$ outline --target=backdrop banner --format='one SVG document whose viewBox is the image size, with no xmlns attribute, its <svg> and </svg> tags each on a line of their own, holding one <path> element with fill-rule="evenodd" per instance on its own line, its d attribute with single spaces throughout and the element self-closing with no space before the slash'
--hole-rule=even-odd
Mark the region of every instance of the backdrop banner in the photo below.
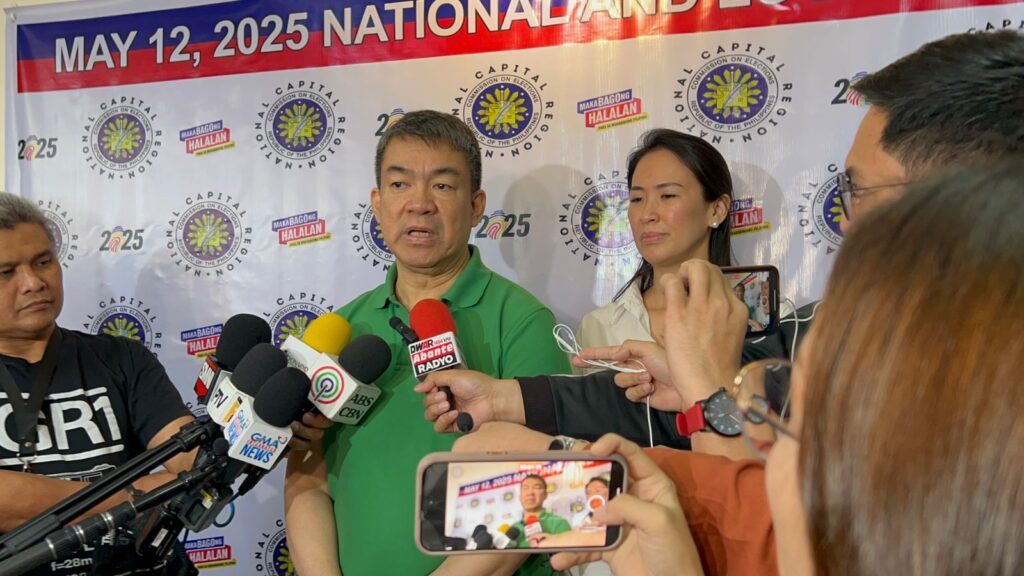
<svg viewBox="0 0 1024 576">
<path fill-rule="evenodd" d="M 6 189 L 37 201 L 51 221 L 64 271 L 65 297 L 61 326 L 139 339 L 158 356 L 188 401 L 201 359 L 214 349 L 224 320 L 238 312 L 258 313 L 271 324 L 277 343 L 288 334 L 300 335 L 309 320 L 378 285 L 393 261 L 369 205 L 376 141 L 386 127 L 408 111 L 427 108 L 454 114 L 472 127 L 483 146 L 487 212 L 470 236 L 488 267 L 526 287 L 572 327 L 588 311 L 608 302 L 634 271 L 639 261 L 627 221 L 626 159 L 642 132 L 667 126 L 713 142 L 729 162 L 735 185 L 732 215 L 734 257 L 741 265 L 771 264 L 780 268 L 782 293 L 798 306 L 820 297 L 841 239 L 839 194 L 833 182 L 866 107 L 850 83 L 930 41 L 951 33 L 1024 27 L 1024 3 L 1007 0 L 878 0 L 870 2 L 815 2 L 792 0 L 253 0 L 216 3 L 191 0 L 96 0 L 7 10 Z M 197 566 L 227 575 L 294 574 L 283 529 L 282 471 L 278 469 L 207 532 L 187 538 Z"/>
</svg>

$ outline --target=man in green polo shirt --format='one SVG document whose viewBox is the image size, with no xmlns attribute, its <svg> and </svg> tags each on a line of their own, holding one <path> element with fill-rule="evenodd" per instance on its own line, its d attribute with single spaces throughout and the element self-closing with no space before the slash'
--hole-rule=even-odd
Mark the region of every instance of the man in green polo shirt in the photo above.
<svg viewBox="0 0 1024 576">
<path fill-rule="evenodd" d="M 408 324 L 408 311 L 420 300 L 431 298 L 445 301 L 453 316 L 466 366 L 501 378 L 569 372 L 568 361 L 553 341 L 554 315 L 526 290 L 485 268 L 476 249 L 468 244 L 469 234 L 485 210 L 486 196 L 481 187 L 481 158 L 479 145 L 471 130 L 455 117 L 431 110 L 408 113 L 381 136 L 376 153 L 377 187 L 372 190 L 371 203 L 384 239 L 396 259 L 383 284 L 348 303 L 338 311 L 352 324 L 354 335 L 373 333 L 385 339 L 392 347 L 392 365 L 376 383 L 383 393 L 358 426 L 334 426 L 307 456 L 289 461 L 285 494 L 289 547 L 298 573 L 317 576 L 386 574 L 427 575 L 440 566 L 442 558 L 425 556 L 414 545 L 416 466 L 425 453 L 450 450 L 455 437 L 436 433 L 422 417 L 422 397 L 413 390 L 415 381 L 405 344 L 388 323 L 393 316 Z M 466 557 L 447 559 L 445 568 L 460 574 L 483 573 L 495 557 Z"/>
<path fill-rule="evenodd" d="M 526 548 L 542 546 L 541 542 L 544 537 L 570 531 L 571 528 L 567 520 L 555 514 L 546 511 L 543 506 L 548 494 L 546 481 L 540 475 L 530 474 L 525 477 L 520 484 L 520 493 L 519 498 L 523 508 L 523 519 L 513 526 L 518 529 L 520 535 L 517 541 L 517 548 Z"/>
</svg>

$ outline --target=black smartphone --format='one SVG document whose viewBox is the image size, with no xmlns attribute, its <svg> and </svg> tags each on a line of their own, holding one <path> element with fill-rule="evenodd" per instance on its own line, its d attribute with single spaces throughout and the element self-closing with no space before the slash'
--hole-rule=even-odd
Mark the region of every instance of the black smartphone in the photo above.
<svg viewBox="0 0 1024 576">
<path fill-rule="evenodd" d="M 748 311 L 748 320 L 747 337 L 758 337 L 774 333 L 779 327 L 779 272 L 774 266 L 751 266 L 749 267 L 726 267 L 721 270 L 731 285 L 735 295 L 743 302 Z"/>
<path fill-rule="evenodd" d="M 598 551 L 612 548 L 619 544 L 621 527 L 603 525 L 595 520 L 594 513 L 626 488 L 626 463 L 618 455 L 600 459 L 588 453 L 555 451 L 528 454 L 475 454 L 433 453 L 422 459 L 418 471 L 416 533 L 417 546 L 426 554 L 439 555 L 492 552 L 515 552 Z"/>
</svg>

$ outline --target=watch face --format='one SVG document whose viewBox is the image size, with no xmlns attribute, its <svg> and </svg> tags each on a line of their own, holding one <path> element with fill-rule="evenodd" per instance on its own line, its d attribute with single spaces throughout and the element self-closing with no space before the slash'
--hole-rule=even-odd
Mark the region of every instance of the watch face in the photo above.
<svg viewBox="0 0 1024 576">
<path fill-rule="evenodd" d="M 706 423 L 717 433 L 724 436 L 731 437 L 740 435 L 742 431 L 743 417 L 738 408 L 723 388 L 707 399 L 704 408 L 704 415 Z"/>
</svg>

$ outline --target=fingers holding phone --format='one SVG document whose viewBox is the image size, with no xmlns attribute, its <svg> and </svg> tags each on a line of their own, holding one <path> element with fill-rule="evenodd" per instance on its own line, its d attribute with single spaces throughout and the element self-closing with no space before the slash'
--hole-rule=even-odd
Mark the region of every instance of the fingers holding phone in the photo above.
<svg viewBox="0 0 1024 576">
<path fill-rule="evenodd" d="M 628 527 L 621 546 L 614 550 L 602 553 L 601 558 L 609 563 L 615 573 L 676 574 L 702 574 L 700 559 L 678 500 L 674 484 L 642 450 L 638 445 L 612 433 L 601 438 L 591 446 L 591 453 L 596 457 L 620 456 L 627 462 L 629 479 L 628 493 L 613 498 L 594 513 L 595 521 L 611 526 L 622 525 Z M 591 554 L 563 553 L 552 557 L 552 566 L 559 570 L 595 559 Z"/>
</svg>

